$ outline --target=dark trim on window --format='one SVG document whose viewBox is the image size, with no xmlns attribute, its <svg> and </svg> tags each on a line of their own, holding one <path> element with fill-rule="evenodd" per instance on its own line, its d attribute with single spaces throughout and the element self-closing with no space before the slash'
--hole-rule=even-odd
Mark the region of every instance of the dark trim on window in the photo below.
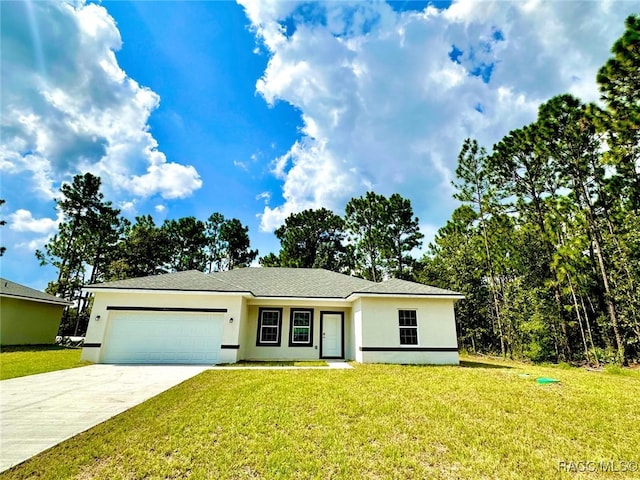
<svg viewBox="0 0 640 480">
<path fill-rule="evenodd" d="M 81 346 L 84 348 L 99 348 L 101 347 L 101 343 L 85 343 Z"/>
<path fill-rule="evenodd" d="M 345 332 L 344 311 L 320 311 L 320 324 L 319 359 L 344 359 L 345 337 Z M 341 317 L 341 355 L 332 357 L 324 356 L 322 355 L 323 349 L 323 314 L 339 314 Z"/>
<path fill-rule="evenodd" d="M 107 306 L 105 310 L 120 311 L 148 311 L 171 312 L 190 312 L 213 313 L 225 313 L 229 310 L 225 308 L 200 308 L 178 307 L 146 307 L 124 306 Z"/>
<path fill-rule="evenodd" d="M 366 347 L 362 346 L 358 349 L 363 352 L 371 351 L 372 352 L 400 352 L 404 351 L 415 352 L 457 352 L 459 351 L 458 347 L 394 347 Z"/>
<path fill-rule="evenodd" d="M 289 347 L 309 347 L 313 346 L 313 333 L 314 313 L 314 309 L 304 308 L 297 308 L 291 307 L 290 312 Z M 307 342 L 295 342 L 295 344 L 293 340 L 294 330 L 294 312 L 305 312 L 310 314 L 309 337 Z"/>
<path fill-rule="evenodd" d="M 228 345 L 224 344 L 219 348 L 224 349 L 232 349 L 236 350 L 240 348 L 240 345 Z"/>
<path fill-rule="evenodd" d="M 275 347 L 279 347 L 281 344 L 282 328 L 282 324 L 283 308 L 261 307 L 259 309 L 257 323 L 256 346 Z M 277 342 L 267 342 L 261 341 L 261 336 L 262 318 L 263 312 L 268 312 L 266 311 L 278 312 L 277 338 Z"/>
<path fill-rule="evenodd" d="M 419 345 L 417 310 L 415 309 L 398 309 L 399 333 L 399 341 L 400 345 Z"/>
</svg>

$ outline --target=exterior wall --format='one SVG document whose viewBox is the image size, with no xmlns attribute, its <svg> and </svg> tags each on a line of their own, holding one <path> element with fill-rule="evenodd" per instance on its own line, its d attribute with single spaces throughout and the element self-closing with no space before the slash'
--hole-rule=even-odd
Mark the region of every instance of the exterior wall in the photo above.
<svg viewBox="0 0 640 480">
<path fill-rule="evenodd" d="M 99 363 L 101 359 L 102 344 L 108 331 L 110 315 L 115 311 L 107 310 L 108 306 L 196 308 L 227 308 L 223 322 L 222 345 L 229 347 L 221 349 L 219 363 L 233 363 L 239 360 L 315 360 L 320 358 L 320 316 L 323 311 L 344 313 L 344 358 L 367 363 L 458 364 L 456 331 L 453 305 L 454 299 L 395 297 L 357 297 L 354 302 L 310 299 L 266 299 L 246 298 L 239 294 L 221 295 L 206 293 L 172 292 L 118 292 L 100 291 L 96 293 L 81 359 Z M 279 346 L 257 346 L 258 315 L 261 307 L 282 308 L 281 340 Z M 312 346 L 288 346 L 291 323 L 291 308 L 313 309 Z M 418 325 L 418 345 L 400 345 L 398 315 L 399 309 L 416 310 Z M 3 300 L 2 341 L 4 345 L 4 304 Z"/>
<path fill-rule="evenodd" d="M 363 363 L 362 352 L 359 347 L 363 346 L 362 337 L 362 301 L 359 299 L 354 302 L 352 311 L 353 321 L 352 320 L 353 331 L 352 358 L 358 362 Z"/>
<path fill-rule="evenodd" d="M 2 297 L 0 301 L 0 345 L 20 345 L 53 344 L 60 325 L 64 305 L 59 305 L 14 298 Z"/>
<path fill-rule="evenodd" d="M 363 297 L 361 301 L 362 329 L 361 342 L 356 344 L 357 353 L 356 358 L 359 362 L 366 363 L 440 364 L 458 364 L 457 339 L 454 312 L 454 300 L 450 299 L 385 297 Z M 401 345 L 399 335 L 398 311 L 407 309 L 417 311 L 418 345 Z M 436 351 L 443 348 L 455 348 L 455 351 Z M 366 348 L 375 348 L 377 351 L 367 351 Z"/>
<path fill-rule="evenodd" d="M 344 328 L 345 330 L 344 357 L 345 360 L 355 360 L 355 339 L 354 314 L 353 309 L 349 309 L 345 314 L 344 320 L 345 324 Z"/>
<path fill-rule="evenodd" d="M 362 352 L 362 363 L 378 363 L 401 364 L 432 365 L 459 365 L 459 359 L 458 352 Z"/>
<path fill-rule="evenodd" d="M 246 351 L 247 343 L 245 340 L 249 334 L 248 320 L 248 307 L 246 299 L 242 304 L 240 322 L 239 321 L 238 342 L 239 348 L 237 352 L 237 356 L 236 361 L 242 359 L 246 358 Z"/>
<path fill-rule="evenodd" d="M 267 300 L 259 302 L 253 302 L 248 305 L 244 334 L 241 344 L 242 359 L 249 360 L 280 360 L 284 361 L 297 360 L 318 360 L 320 356 L 320 316 L 322 311 L 339 312 L 344 312 L 344 337 L 345 357 L 348 356 L 348 346 L 351 341 L 351 309 L 342 305 L 328 303 L 322 306 L 316 306 L 308 302 L 292 300 Z M 257 346 L 258 316 L 261 307 L 282 308 L 282 322 L 280 346 Z M 296 308 L 313 309 L 313 322 L 312 335 L 313 341 L 311 346 L 289 346 L 291 319 L 291 310 Z"/>
<path fill-rule="evenodd" d="M 108 306 L 154 307 L 193 308 L 226 308 L 228 311 L 224 315 L 222 339 L 222 345 L 239 346 L 239 334 L 242 318 L 243 298 L 239 295 L 215 295 L 184 292 L 155 292 L 143 293 L 133 292 L 129 293 L 104 291 L 95 293 L 94 300 L 81 359 L 100 364 L 101 358 L 102 344 L 108 329 L 110 314 L 115 311 L 106 310 Z M 219 358 L 220 363 L 235 363 L 238 358 L 238 349 L 228 348 L 221 350 Z M 96 316 L 100 316 L 100 320 L 96 320 Z M 232 317 L 234 322 L 229 322 Z"/>
</svg>

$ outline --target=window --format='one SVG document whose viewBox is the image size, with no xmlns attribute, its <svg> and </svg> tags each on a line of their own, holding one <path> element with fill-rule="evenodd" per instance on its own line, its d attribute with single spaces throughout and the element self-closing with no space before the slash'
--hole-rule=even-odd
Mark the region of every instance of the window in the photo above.
<svg viewBox="0 0 640 480">
<path fill-rule="evenodd" d="M 259 311 L 257 338 L 256 346 L 279 346 L 281 337 L 281 323 L 282 309 L 261 309 Z"/>
<path fill-rule="evenodd" d="M 400 344 L 403 345 L 418 345 L 417 319 L 417 312 L 414 310 L 399 310 L 399 322 Z"/>
<path fill-rule="evenodd" d="M 309 309 L 292 309 L 291 312 L 290 337 L 289 346 L 311 346 L 313 341 L 313 336 L 312 332 L 313 324 L 313 310 Z"/>
</svg>

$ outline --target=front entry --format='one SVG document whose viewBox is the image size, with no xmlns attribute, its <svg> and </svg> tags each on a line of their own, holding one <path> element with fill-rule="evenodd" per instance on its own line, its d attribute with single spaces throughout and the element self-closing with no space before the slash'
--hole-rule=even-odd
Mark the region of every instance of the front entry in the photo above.
<svg viewBox="0 0 640 480">
<path fill-rule="evenodd" d="M 320 320 L 321 328 L 320 351 L 320 358 L 327 359 L 339 359 L 344 358 L 344 312 L 321 312 Z"/>
</svg>

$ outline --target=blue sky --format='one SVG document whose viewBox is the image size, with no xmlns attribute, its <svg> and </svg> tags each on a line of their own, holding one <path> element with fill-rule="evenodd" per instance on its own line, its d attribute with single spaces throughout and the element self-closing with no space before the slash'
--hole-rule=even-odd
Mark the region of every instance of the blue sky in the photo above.
<svg viewBox="0 0 640 480">
<path fill-rule="evenodd" d="M 269 172 L 269 161 L 284 154 L 297 137 L 301 114 L 291 105 L 281 102 L 271 107 L 255 92 L 255 84 L 267 65 L 268 56 L 254 53 L 256 38 L 248 29 L 248 21 L 241 6 L 231 2 L 115 2 L 101 3 L 117 23 L 124 43 L 117 56 L 120 67 L 142 85 L 149 86 L 161 97 L 160 106 L 150 117 L 148 123 L 166 157 L 182 163 L 195 165 L 204 185 L 189 197 L 174 203 L 161 202 L 168 210 L 153 216 L 158 219 L 188 215 L 205 218 L 217 210 L 226 216 L 239 218 L 251 227 L 252 237 L 259 234 L 256 214 L 265 203 L 260 194 L 267 192 L 279 201 L 278 183 Z M 271 243 L 272 235 L 263 234 L 264 240 Z"/>
<path fill-rule="evenodd" d="M 569 92 L 591 102 L 599 99 L 594 75 L 608 57 L 612 42 L 622 34 L 624 17 L 640 10 L 640 2 L 463 1 L 459 2 L 283 2 L 242 0 L 236 2 L 1 2 L 0 197 L 7 200 L 0 213 L 7 223 L 0 231 L 6 254 L 0 260 L 1 276 L 42 290 L 56 275 L 51 268 L 40 267 L 33 253 L 55 233 L 59 219 L 54 202 L 62 183 L 87 170 L 102 176 L 105 194 L 128 218 L 151 213 L 156 221 L 192 215 L 205 220 L 214 210 L 249 225 L 252 244 L 264 255 L 280 246 L 272 232 L 289 214 L 307 208 L 328 207 L 341 214 L 347 201 L 371 189 L 386 195 L 397 192 L 410 199 L 428 240 L 446 221 L 455 207 L 450 186 L 458 151 L 465 137 L 475 137 L 488 148 L 512 129 L 533 121 L 539 104 L 554 95 Z"/>
</svg>

